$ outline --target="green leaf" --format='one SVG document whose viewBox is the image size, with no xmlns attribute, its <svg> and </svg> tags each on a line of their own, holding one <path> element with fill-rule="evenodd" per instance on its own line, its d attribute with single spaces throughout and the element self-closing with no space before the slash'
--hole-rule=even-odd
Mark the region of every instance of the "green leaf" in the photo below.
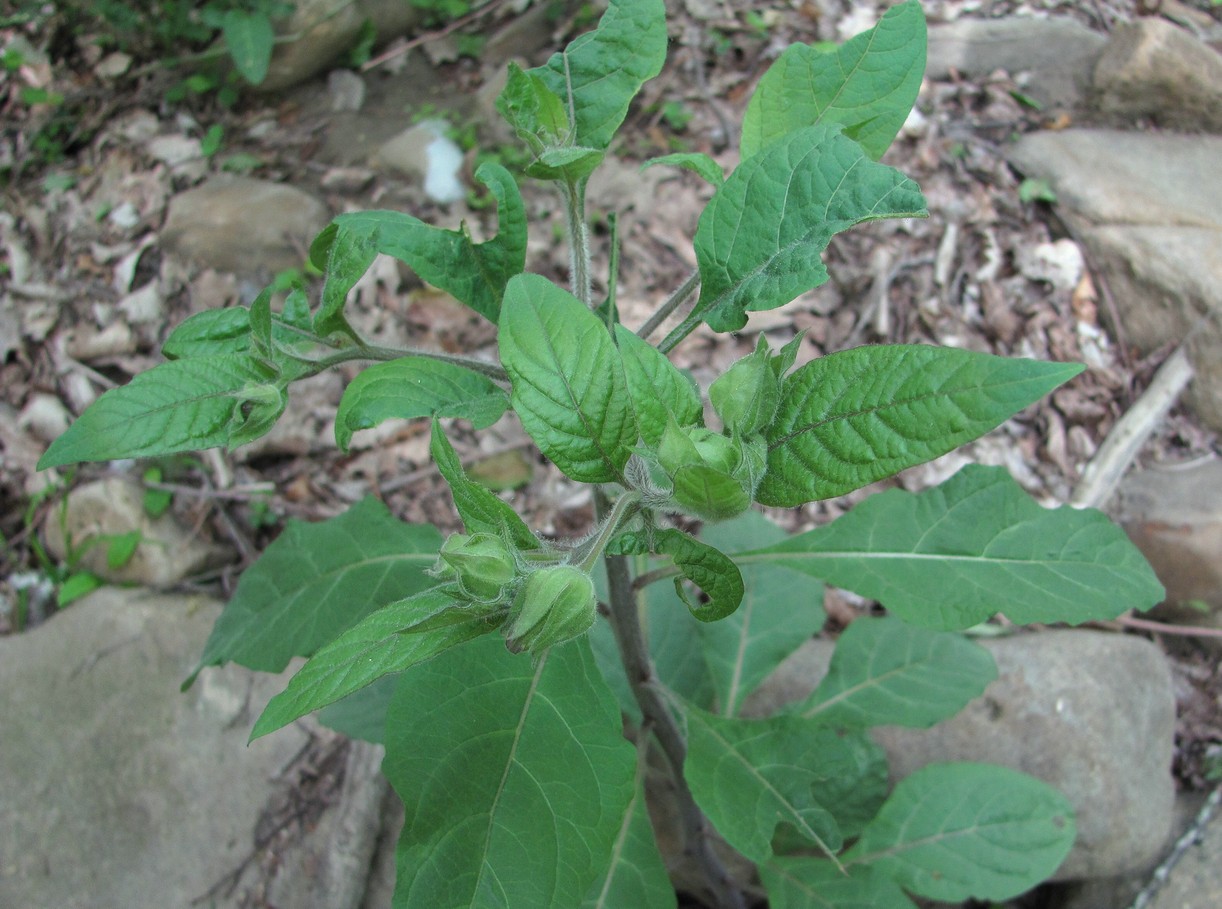
<svg viewBox="0 0 1222 909">
<path fill-rule="evenodd" d="M 918 345 L 880 345 L 852 349 L 813 360 L 785 378 L 779 410 L 765 432 L 768 444 L 768 470 L 756 494 L 759 503 L 791 507 L 814 500 L 839 496 L 946 453 L 978 437 L 1083 370 L 1083 365 L 1005 358 L 967 350 Z"/>
<path fill-rule="evenodd" d="M 103 579 L 92 573 L 83 571 L 70 574 L 56 590 L 56 604 L 58 608 L 63 608 L 106 584 Z"/>
<path fill-rule="evenodd" d="M 407 809 L 397 853 L 396 909 L 437 909 L 441 907 L 578 907 L 606 866 L 634 792 L 635 750 L 622 736 L 619 710 L 598 673 L 584 639 L 553 648 L 537 661 L 509 654 L 496 637 L 455 649 L 405 674 L 389 711 L 384 771 Z"/>
<path fill-rule="evenodd" d="M 841 771 L 841 741 L 835 732 L 789 715 L 760 720 L 728 719 L 690 707 L 685 712 L 688 729 L 688 753 L 683 772 L 698 804 L 728 843 L 753 861 L 762 862 L 772 857 L 772 837 L 779 824 L 789 825 L 806 843 L 814 845 L 829 856 L 841 848 L 842 835 L 829 809 L 817 802 L 812 792 L 815 784 Z"/>
<path fill-rule="evenodd" d="M 222 21 L 222 33 L 227 49 L 236 69 L 245 80 L 253 85 L 261 84 L 267 75 L 275 40 L 274 29 L 267 15 L 260 12 L 250 12 L 234 9 L 226 13 Z"/>
<path fill-rule="evenodd" d="M 761 559 L 795 569 L 877 600 L 908 623 L 941 630 L 967 629 L 1001 611 L 1015 623 L 1064 622 L 1071 624 L 1110 619 L 1130 609 L 1146 609 L 1163 599 L 1163 590 L 1149 565 L 1120 529 L 1099 511 L 1039 507 L 1002 469 L 970 465 L 938 487 L 916 494 L 894 489 L 869 498 L 833 523 L 737 558 L 741 565 Z"/>
<path fill-rule="evenodd" d="M 447 292 L 492 322 L 497 321 L 505 285 L 511 277 L 522 272 L 525 264 L 527 234 L 525 210 L 517 186 L 509 172 L 498 164 L 484 163 L 476 172 L 475 177 L 490 189 L 498 203 L 499 234 L 483 243 L 475 243 L 465 225 L 455 231 L 439 229 L 407 214 L 394 211 L 365 211 L 338 216 L 311 248 L 311 260 L 318 264 L 330 244 L 368 241 L 377 252 L 392 256 L 407 264 L 426 282 Z"/>
<path fill-rule="evenodd" d="M 371 428 L 388 419 L 424 417 L 460 417 L 470 420 L 477 429 L 487 427 L 499 419 L 509 405 L 507 395 L 487 377 L 461 366 L 426 357 L 405 357 L 367 367 L 346 388 L 336 416 L 335 427 L 336 442 L 342 451 L 347 450 L 354 431 Z"/>
<path fill-rule="evenodd" d="M 496 100 L 496 109 L 537 155 L 545 148 L 567 145 L 572 141 L 571 126 L 562 98 L 548 88 L 539 74 L 524 72 L 516 62 L 509 61 L 507 83 Z"/>
<path fill-rule="evenodd" d="M 1053 874 L 1073 846 L 1076 830 L 1072 807 L 1061 793 L 1033 777 L 1000 766 L 968 763 L 948 763 L 927 766 L 901 781 L 854 846 L 843 857 L 845 867 L 866 864 L 885 874 L 911 892 L 930 899 L 957 903 L 968 899 L 1005 900 L 1027 891 Z"/>
<path fill-rule="evenodd" d="M 791 132 L 739 166 L 710 200 L 700 217 L 694 242 L 701 281 L 700 297 L 690 316 L 661 346 L 666 351 L 701 318 L 716 331 L 736 331 L 746 324 L 746 311 L 771 310 L 824 283 L 829 276 L 820 256 L 833 235 L 863 222 L 889 217 L 925 216 L 925 201 L 915 183 L 892 168 L 870 160 L 857 143 L 837 132 L 837 126 L 820 125 Z"/>
<path fill-rule="evenodd" d="M 675 589 L 694 617 L 703 622 L 715 622 L 732 614 L 741 603 L 744 591 L 742 577 L 737 567 L 725 554 L 681 531 L 673 529 L 660 529 L 649 532 L 629 532 L 621 534 L 614 539 L 607 550 L 615 554 L 639 554 L 649 552 L 671 556 L 684 577 L 700 588 L 705 597 L 705 602 L 693 602 L 683 590 L 681 579 L 676 579 Z"/>
<path fill-rule="evenodd" d="M 663 0 L 610 0 L 609 6 L 595 30 L 573 40 L 564 51 L 553 55 L 546 65 L 530 70 L 528 74 L 540 77 L 549 90 L 565 102 L 576 128 L 574 140 L 577 145 L 605 150 L 625 117 L 630 103 L 644 83 L 660 72 L 665 59 L 668 38 Z"/>
<path fill-rule="evenodd" d="M 135 554 L 143 538 L 141 530 L 134 530 L 124 534 L 111 535 L 106 538 L 107 547 L 106 554 L 107 567 L 113 570 L 118 570 L 127 564 Z"/>
<path fill-rule="evenodd" d="M 593 483 L 619 481 L 638 434 L 619 353 L 605 325 L 575 297 L 539 275 L 525 274 L 512 278 L 506 288 L 499 332 L 500 358 L 512 381 L 511 401 L 525 429 L 546 457 L 574 481 Z"/>
<path fill-rule="evenodd" d="M 615 330 L 630 398 L 637 418 L 642 439 L 649 446 L 656 447 L 661 439 L 669 420 L 673 419 L 678 427 L 685 428 L 703 423 L 703 408 L 698 388 L 692 379 L 675 367 L 665 355 L 622 325 L 616 325 Z"/>
<path fill-rule="evenodd" d="M 916 909 L 914 905 L 895 882 L 885 875 L 863 866 L 841 869 L 831 861 L 806 857 L 778 857 L 761 865 L 759 871 L 769 902 L 770 909 Z"/>
<path fill-rule="evenodd" d="M 674 166 L 688 169 L 694 172 L 715 188 L 719 188 L 725 181 L 724 172 L 720 164 L 705 153 L 675 153 L 649 159 L 640 165 L 640 171 L 655 166 Z"/>
<path fill-rule="evenodd" d="M 822 607 L 822 586 L 795 572 L 775 565 L 755 564 L 740 569 L 746 591 L 739 609 L 721 621 L 701 624 L 697 628 L 703 654 L 716 688 L 718 712 L 724 716 L 736 716 L 744 699 L 790 654 L 822 628 L 826 617 Z M 706 527 L 702 536 L 705 542 L 719 550 L 730 553 L 786 539 L 787 533 L 757 512 L 749 511 L 736 519 Z"/>
<path fill-rule="evenodd" d="M 244 307 L 228 307 L 195 313 L 175 327 L 162 346 L 162 353 L 168 360 L 224 354 L 243 354 L 249 350 L 251 329 L 248 309 Z"/>
<path fill-rule="evenodd" d="M 37 464 L 39 470 L 76 462 L 146 457 L 223 446 L 231 443 L 231 433 L 241 425 L 241 411 L 246 401 L 245 390 L 267 382 L 268 374 L 247 356 L 219 355 L 166 362 L 134 377 L 128 384 L 105 392 L 49 448 Z"/>
<path fill-rule="evenodd" d="M 581 909 L 674 909 L 677 905 L 676 894 L 658 847 L 647 808 L 644 783 L 648 762 L 639 751 L 634 792 L 612 846 L 610 863 L 606 870 L 590 889 L 581 905 Z"/>
<path fill-rule="evenodd" d="M 390 702 L 397 687 L 399 676 L 395 674 L 387 674 L 365 687 L 331 704 L 319 711 L 318 719 L 321 724 L 350 738 L 358 739 L 376 744 L 383 744 L 385 736 L 386 717 Z"/>
<path fill-rule="evenodd" d="M 458 512 L 468 533 L 485 532 L 502 536 L 519 549 L 532 550 L 539 548 L 539 540 L 512 507 L 483 486 L 470 480 L 466 475 L 456 453 L 438 422 L 433 421 L 430 451 L 439 471 L 449 486 Z"/>
<path fill-rule="evenodd" d="M 496 629 L 503 617 L 496 618 L 455 605 L 456 587 L 435 587 L 378 609 L 316 652 L 291 680 L 285 690 L 271 700 L 255 724 L 250 737 L 252 741 L 278 729 L 313 711 L 334 703 L 386 676 L 432 658 L 446 650 Z"/>
<path fill-rule="evenodd" d="M 845 135 L 859 143 L 873 160 L 878 160 L 893 141 L 916 100 L 926 63 L 926 27 L 922 8 L 916 0 L 891 7 L 875 27 L 853 38 L 831 53 L 800 44 L 791 45 L 763 75 L 744 113 L 740 150 L 745 161 L 773 141 L 801 127 L 822 123 L 842 125 Z"/>
<path fill-rule="evenodd" d="M 424 572 L 433 566 L 442 539 L 432 525 L 411 525 L 396 520 L 383 503 L 367 497 L 339 516 L 316 524 L 290 520 L 281 534 L 242 576 L 233 597 L 214 626 L 197 669 L 230 661 L 266 672 L 281 672 L 293 656 L 308 656 L 375 610 L 433 586 L 436 582 Z"/>
<path fill-rule="evenodd" d="M 537 179 L 562 181 L 569 184 L 575 184 L 588 178 L 603 161 L 606 153 L 602 150 L 574 146 L 544 150 L 536 161 L 526 166 L 525 171 L 528 175 Z"/>
<path fill-rule="evenodd" d="M 884 725 L 926 728 L 952 716 L 980 694 L 998 674 L 990 652 L 958 634 L 931 631 L 911 626 L 893 617 L 863 617 L 852 622 L 838 640 L 827 674 L 807 701 L 794 709 L 803 715 L 833 726 L 860 728 Z"/>
<path fill-rule="evenodd" d="M 371 265 L 380 251 L 376 236 L 348 228 L 338 217 L 334 222 L 335 234 L 329 244 L 325 266 L 325 278 L 319 308 L 314 320 L 313 329 L 319 336 L 326 337 L 334 333 L 352 334 L 343 313 L 349 294 Z"/>
</svg>

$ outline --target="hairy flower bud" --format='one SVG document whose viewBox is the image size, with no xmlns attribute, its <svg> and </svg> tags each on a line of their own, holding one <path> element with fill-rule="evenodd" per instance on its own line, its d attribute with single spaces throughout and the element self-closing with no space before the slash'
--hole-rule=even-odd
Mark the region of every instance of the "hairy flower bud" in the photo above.
<svg viewBox="0 0 1222 909">
<path fill-rule="evenodd" d="M 596 595 L 593 581 L 587 573 L 569 565 L 556 565 L 538 569 L 530 574 L 520 588 L 503 629 L 508 649 L 515 654 L 528 649 L 537 654 L 554 645 L 571 639 L 585 632 L 593 625 L 596 615 Z"/>
<path fill-rule="evenodd" d="M 441 562 L 453 572 L 463 592 L 479 602 L 492 602 L 502 596 L 507 585 L 512 582 L 516 574 L 516 568 L 512 553 L 499 537 L 486 533 L 477 533 L 472 535 L 453 534 L 444 543 L 439 553 Z"/>
<path fill-rule="evenodd" d="M 748 508 L 756 485 L 748 476 L 752 471 L 747 469 L 742 442 L 704 428 L 694 427 L 685 430 L 670 421 L 658 446 L 658 462 L 670 479 L 674 500 L 684 511 L 706 520 L 723 520 L 741 513 Z"/>
<path fill-rule="evenodd" d="M 781 381 L 772 364 L 772 356 L 764 341 L 757 350 L 733 364 L 726 372 L 712 383 L 709 389 L 710 401 L 728 431 L 741 437 L 750 436 L 763 430 L 774 417 L 780 400 Z"/>
</svg>

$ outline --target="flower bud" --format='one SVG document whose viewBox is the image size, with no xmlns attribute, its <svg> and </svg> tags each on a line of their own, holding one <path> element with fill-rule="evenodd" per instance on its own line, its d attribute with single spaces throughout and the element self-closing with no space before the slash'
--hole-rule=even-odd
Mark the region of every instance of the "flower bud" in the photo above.
<svg viewBox="0 0 1222 909">
<path fill-rule="evenodd" d="M 511 552 L 499 537 L 486 533 L 477 533 L 472 535 L 452 534 L 444 543 L 439 553 L 441 561 L 453 571 L 463 592 L 479 602 L 492 602 L 502 596 L 506 586 L 512 582 L 516 574 L 516 566 Z"/>
<path fill-rule="evenodd" d="M 762 342 L 755 352 L 739 360 L 712 383 L 709 389 L 710 401 L 729 432 L 742 437 L 750 436 L 763 430 L 774 417 L 780 400 L 781 382 L 771 362 L 772 358 L 766 344 Z"/>
<path fill-rule="evenodd" d="M 538 569 L 528 575 L 518 592 L 503 630 L 508 648 L 513 654 L 528 650 L 537 654 L 554 645 L 571 639 L 585 632 L 593 625 L 596 615 L 596 594 L 592 578 L 584 571 L 569 565 L 556 565 Z"/>
</svg>

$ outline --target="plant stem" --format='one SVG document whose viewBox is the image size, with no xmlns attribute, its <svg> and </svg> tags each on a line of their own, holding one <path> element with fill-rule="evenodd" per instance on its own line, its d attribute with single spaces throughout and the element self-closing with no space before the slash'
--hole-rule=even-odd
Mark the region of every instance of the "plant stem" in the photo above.
<svg viewBox="0 0 1222 909">
<path fill-rule="evenodd" d="M 585 190 L 586 180 L 582 180 L 561 184 L 564 197 L 570 252 L 570 281 L 572 293 L 588 306 L 592 308 L 592 287 L 590 271 L 591 253 L 589 243 L 588 229 L 585 220 Z"/>
<path fill-rule="evenodd" d="M 374 345 L 362 345 L 346 348 L 316 359 L 295 358 L 318 368 L 319 371 L 346 362 L 357 360 L 389 361 L 411 356 L 432 359 L 457 365 L 479 373 L 495 381 L 508 382 L 509 378 L 505 370 L 498 365 L 474 358 L 418 349 L 385 347 Z"/>
<path fill-rule="evenodd" d="M 661 305 L 653 314 L 637 331 L 638 336 L 645 339 L 657 329 L 665 319 L 671 315 L 695 290 L 699 282 L 699 270 L 694 270 L 685 280 Z"/>
<path fill-rule="evenodd" d="M 623 556 L 605 556 L 610 620 L 627 678 L 642 715 L 645 726 L 651 729 L 670 765 L 685 843 L 685 851 L 701 867 L 711 897 L 717 909 L 745 909 L 746 903 L 741 891 L 714 850 L 707 820 L 694 798 L 683 775 L 687 746 L 677 721 L 660 693 L 640 622 L 637 599 L 627 558 Z M 595 490 L 595 505 L 601 519 L 608 506 L 607 497 L 599 490 Z"/>
</svg>

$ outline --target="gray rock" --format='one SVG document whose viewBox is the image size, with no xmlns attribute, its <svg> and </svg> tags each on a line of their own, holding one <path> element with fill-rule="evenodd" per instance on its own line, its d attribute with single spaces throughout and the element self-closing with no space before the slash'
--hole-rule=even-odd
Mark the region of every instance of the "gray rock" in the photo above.
<svg viewBox="0 0 1222 909">
<path fill-rule="evenodd" d="M 144 488 L 134 479 L 124 476 L 112 476 L 77 487 L 69 492 L 64 509 L 49 509 L 43 525 L 43 537 L 48 552 L 62 564 L 76 558 L 75 565 L 113 583 L 132 583 L 155 588 L 169 587 L 186 577 L 222 562 L 231 555 L 224 547 L 201 542 L 168 511 L 157 518 L 150 518 L 143 506 Z M 107 563 L 106 537 L 127 534 L 135 531 L 141 534 L 140 542 L 131 559 L 119 568 L 111 568 Z"/>
<path fill-rule="evenodd" d="M 1186 340 L 1196 376 L 1185 398 L 1205 425 L 1222 431 L 1222 321 L 1216 317 L 1222 305 L 1216 289 L 1222 285 L 1222 153 L 1222 137 L 1138 134 L 1109 130 L 1067 130 L 1029 134 L 1013 146 L 1008 157 L 1021 173 L 1047 180 L 1056 194 L 1058 210 L 1086 248 L 1092 265 L 1104 274 L 1117 305 L 1121 324 L 1112 328 L 1144 352 Z"/>
<path fill-rule="evenodd" d="M 221 909 L 273 904 L 302 909 L 358 909 L 366 888 L 387 787 L 379 772 L 380 747 L 353 745 L 305 720 L 248 745 L 249 729 L 265 703 L 287 683 L 288 672 L 275 677 L 232 666 L 204 671 L 190 691 L 180 693 L 180 683 L 193 667 L 222 605 L 210 599 L 159 596 L 111 589 L 94 593 L 29 633 L 0 639 L 0 687 L 15 695 L 6 703 L 4 736 L 0 736 L 0 907 L 161 909 L 205 905 Z"/>
<path fill-rule="evenodd" d="M 1147 118 L 1162 127 L 1187 131 L 1222 133 L 1222 56 L 1187 31 L 1161 18 L 1145 17 L 1132 22 L 1118 24 L 1095 67 L 1093 101 L 1105 121 L 1121 125 Z"/>
<path fill-rule="evenodd" d="M 256 88 L 266 92 L 278 91 L 297 84 L 327 69 L 338 57 L 356 44 L 366 20 L 373 25 L 379 43 L 385 43 L 415 27 L 422 20 L 423 12 L 413 4 L 396 0 L 297 0 L 292 15 L 278 29 L 279 34 L 297 36 L 295 41 L 277 44 L 266 79 Z"/>
<path fill-rule="evenodd" d="M 965 760 L 997 763 L 1031 774 L 1061 790 L 1075 807 L 1079 839 L 1054 879 L 1114 877 L 1158 858 L 1171 830 L 1174 790 L 1171 769 L 1175 708 L 1169 669 L 1159 650 L 1144 639 L 1084 631 L 1050 631 L 982 642 L 997 660 L 1000 678 L 956 717 L 927 731 L 884 727 L 874 733 L 889 755 L 893 779 L 899 779 L 932 762 Z M 827 671 L 832 643 L 815 639 L 786 661 L 748 703 L 747 709 L 756 715 L 807 695 Z"/>
<path fill-rule="evenodd" d="M 446 122 L 438 120 L 425 120 L 401 132 L 384 143 L 371 158 L 371 164 L 376 168 L 410 177 L 421 182 L 427 195 L 435 201 L 445 203 L 458 202 L 466 196 L 466 189 L 460 177 L 464 154 L 445 133 Z"/>
<path fill-rule="evenodd" d="M 323 203 L 305 191 L 286 185 L 245 177 L 222 175 L 172 198 L 169 203 L 166 221 L 161 233 L 161 243 L 169 251 L 205 266 L 249 276 L 267 275 L 302 265 L 303 251 L 329 220 L 329 213 Z"/>
<path fill-rule="evenodd" d="M 1006 70 L 1023 88 L 1024 92 L 1047 106 L 1068 109 L 1081 109 L 1088 94 L 1092 72 L 1106 42 L 1104 37 L 1069 19 L 1016 18 L 994 20 L 963 19 L 930 28 L 926 74 L 931 79 L 946 79 L 953 70 L 970 77 L 981 77 L 999 69 Z"/>
</svg>

